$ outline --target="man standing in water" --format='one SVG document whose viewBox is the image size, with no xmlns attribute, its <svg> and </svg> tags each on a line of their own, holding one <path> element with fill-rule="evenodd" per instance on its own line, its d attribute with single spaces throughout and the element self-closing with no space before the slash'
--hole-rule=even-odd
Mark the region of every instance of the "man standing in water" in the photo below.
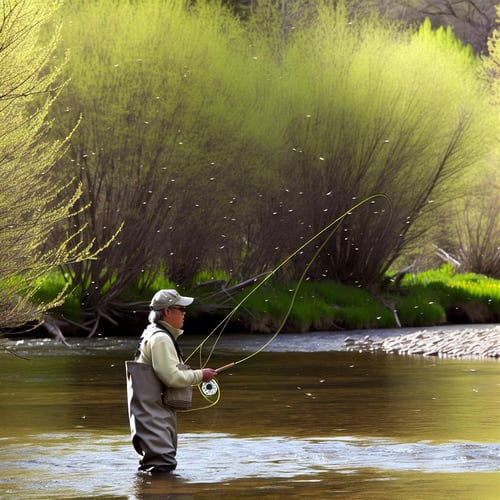
<svg viewBox="0 0 500 500">
<path fill-rule="evenodd" d="M 126 361 L 128 405 L 133 447 L 141 455 L 139 471 L 150 473 L 171 472 L 176 468 L 177 432 L 177 410 L 191 407 L 192 386 L 212 379 L 218 373 L 210 368 L 195 370 L 184 364 L 182 352 L 176 340 L 183 332 L 183 326 L 186 309 L 193 301 L 193 297 L 183 297 L 175 289 L 164 289 L 157 292 L 153 297 L 150 304 L 149 324 L 140 338 L 135 361 Z"/>
</svg>

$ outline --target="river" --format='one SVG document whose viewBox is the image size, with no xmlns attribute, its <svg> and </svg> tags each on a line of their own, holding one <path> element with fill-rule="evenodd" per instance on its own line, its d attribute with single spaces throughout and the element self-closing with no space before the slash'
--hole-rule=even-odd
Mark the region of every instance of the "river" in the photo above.
<svg viewBox="0 0 500 500">
<path fill-rule="evenodd" d="M 346 334 L 326 333 L 282 334 L 265 350 L 219 375 L 221 398 L 212 408 L 179 414 L 179 435 L 178 468 L 173 475 L 141 476 L 136 473 L 138 459 L 130 443 L 127 415 L 124 361 L 131 358 L 136 340 L 131 338 L 70 339 L 70 348 L 47 340 L 11 341 L 2 344 L 14 350 L 20 357 L 1 351 L 0 380 L 1 467 L 0 474 L 0 497 L 16 499 L 75 498 L 141 499 L 280 498 L 419 499 L 498 499 L 500 487 L 500 366 L 497 360 L 447 359 L 345 351 L 343 340 Z M 209 364 L 214 367 L 241 360 L 258 349 L 267 339 L 261 335 L 224 335 Z M 187 354 L 202 339 L 185 334 L 182 344 Z M 205 406 L 207 402 L 195 391 L 195 407 Z M 350 332 L 350 337 L 368 332 Z"/>
</svg>

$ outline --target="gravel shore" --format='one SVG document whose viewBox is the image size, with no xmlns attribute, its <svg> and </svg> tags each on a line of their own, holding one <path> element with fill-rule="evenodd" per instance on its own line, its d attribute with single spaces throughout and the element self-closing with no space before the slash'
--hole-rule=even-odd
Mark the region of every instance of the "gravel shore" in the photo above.
<svg viewBox="0 0 500 500">
<path fill-rule="evenodd" d="M 474 328 L 449 328 L 444 329 L 420 330 L 413 333 L 374 340 L 367 337 L 362 340 L 345 339 L 346 349 L 353 351 L 384 351 L 388 353 L 397 354 L 432 356 L 460 358 L 500 358 L 500 325 L 490 328 L 482 328 L 478 326 Z"/>
</svg>

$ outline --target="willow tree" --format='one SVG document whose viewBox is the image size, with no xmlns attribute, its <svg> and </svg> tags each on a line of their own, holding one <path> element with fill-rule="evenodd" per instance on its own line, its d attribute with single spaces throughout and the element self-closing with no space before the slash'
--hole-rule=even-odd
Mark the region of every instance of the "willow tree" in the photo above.
<svg viewBox="0 0 500 500">
<path fill-rule="evenodd" d="M 498 278 L 500 277 L 500 163 L 498 143 L 499 132 L 495 129 L 496 146 L 491 155 L 489 162 L 482 171 L 478 171 L 469 178 L 469 195 L 457 209 L 458 214 L 457 219 L 456 231 L 458 243 L 451 249 L 460 262 L 462 269 Z M 492 114 L 493 119 L 497 121 L 500 111 L 500 30 L 496 29 L 492 32 L 488 42 L 488 54 L 482 57 L 479 72 L 481 79 L 486 82 L 489 90 L 489 98 L 493 107 Z M 497 6 L 497 17 L 500 11 Z"/>
<path fill-rule="evenodd" d="M 369 285 L 377 284 L 397 257 L 416 240 L 420 243 L 425 232 L 432 228 L 428 214 L 464 193 L 463 178 L 472 166 L 481 167 L 487 157 L 492 125 L 485 97 L 475 73 L 477 62 L 470 50 L 458 41 L 450 30 L 433 30 L 428 21 L 415 33 L 403 31 L 377 17 L 356 16 L 345 3 L 324 1 L 313 8 L 296 9 L 289 24 L 283 19 L 266 32 L 273 46 L 279 49 L 276 58 L 280 77 L 273 80 L 275 114 L 286 127 L 285 138 L 274 166 L 283 180 L 281 215 L 288 219 L 288 236 L 298 242 L 306 241 L 338 216 L 345 214 L 309 273 L 316 277 L 326 276 L 341 281 Z M 257 30 L 271 17 L 266 15 L 255 19 Z M 378 195 L 363 206 L 351 211 L 355 204 Z M 268 240 L 262 239 L 256 251 L 263 252 Z M 285 232 L 276 225 L 274 234 Z"/>
<path fill-rule="evenodd" d="M 72 78 L 57 102 L 56 123 L 64 129 L 81 116 L 81 125 L 73 137 L 68 156 L 59 162 L 58 173 L 77 174 L 83 185 L 82 205 L 92 204 L 88 215 L 73 218 L 77 229 L 87 223 L 99 243 L 124 223 L 120 237 L 97 260 L 68 268 L 80 290 L 82 302 L 90 313 L 109 317 L 127 289 L 141 276 L 145 285 L 162 269 L 177 283 L 186 285 L 200 268 L 216 266 L 248 276 L 272 268 L 339 215 L 347 214 L 310 271 L 314 277 L 328 276 L 342 281 L 376 283 L 398 255 L 429 228 L 429 224 L 415 225 L 425 214 L 458 194 L 460 176 L 473 162 L 480 163 L 489 126 L 475 75 L 475 57 L 446 30 L 433 31 L 428 23 L 415 33 L 373 17 L 356 17 L 343 2 L 277 2 L 261 0 L 246 22 L 241 24 L 217 2 L 183 2 L 171 0 L 82 2 L 74 0 L 63 9 L 63 48 L 72 51 L 67 76 Z M 347 215 L 356 203 L 373 195 L 385 195 L 362 207 Z M 298 266 L 291 278 L 304 269 L 307 251 L 296 259 Z"/>
<path fill-rule="evenodd" d="M 83 186 L 82 205 L 90 204 L 89 212 L 74 217 L 76 227 L 88 224 L 92 235 L 100 242 L 123 224 L 121 236 L 101 254 L 99 260 L 67 267 L 74 285 L 78 286 L 84 307 L 90 315 L 111 318 L 130 287 L 138 282 L 144 289 L 161 270 L 176 283 L 187 285 L 201 266 L 220 265 L 233 250 L 241 254 L 239 238 L 230 238 L 237 210 L 243 207 L 240 194 L 254 191 L 254 172 L 259 161 L 253 154 L 261 148 L 247 131 L 250 123 L 258 126 L 258 109 L 252 53 L 244 31 L 234 17 L 217 5 L 166 0 L 130 2 L 108 0 L 104 2 L 69 1 L 61 13 L 64 26 L 62 48 L 70 50 L 71 58 L 66 74 L 71 80 L 62 93 L 53 112 L 58 124 L 66 127 L 81 115 L 80 126 L 73 136 L 68 156 L 59 163 L 60 175 L 76 173 Z"/>
<path fill-rule="evenodd" d="M 0 170 L 0 244 L 2 251 L 0 262 L 0 327 L 15 326 L 33 320 L 39 320 L 42 314 L 57 303 L 58 298 L 47 304 L 35 299 L 41 277 L 58 265 L 88 257 L 90 248 L 81 246 L 73 237 L 75 232 L 68 228 L 68 217 L 74 213 L 73 208 L 81 193 L 79 188 L 55 179 L 51 168 L 66 150 L 68 137 L 58 140 L 49 137 L 51 124 L 46 117 L 57 95 L 60 84 L 60 70 L 48 68 L 48 62 L 55 48 L 57 35 L 47 38 L 47 32 L 57 33 L 53 25 L 45 32 L 44 25 L 51 17 L 59 2 L 11 0 L 1 2 L 0 47 Z M 62 239 L 55 241 L 52 237 L 55 226 L 61 226 Z M 75 123 L 66 132 L 66 136 L 72 129 Z"/>
</svg>

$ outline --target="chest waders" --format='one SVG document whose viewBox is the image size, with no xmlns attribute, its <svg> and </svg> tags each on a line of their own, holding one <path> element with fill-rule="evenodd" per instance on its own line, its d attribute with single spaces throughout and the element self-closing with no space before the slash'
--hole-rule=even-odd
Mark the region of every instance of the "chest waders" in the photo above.
<svg viewBox="0 0 500 500">
<path fill-rule="evenodd" d="M 127 385 L 128 413 L 133 447 L 141 457 L 139 470 L 151 472 L 166 472 L 174 470 L 177 464 L 176 458 L 177 444 L 177 418 L 176 409 L 164 403 L 165 388 L 164 384 L 156 375 L 151 365 L 134 361 L 125 361 Z M 171 333 L 160 328 L 156 333 L 167 333 L 173 341 L 181 364 L 182 364 L 182 353 Z M 139 344 L 136 359 L 140 348 Z"/>
</svg>

